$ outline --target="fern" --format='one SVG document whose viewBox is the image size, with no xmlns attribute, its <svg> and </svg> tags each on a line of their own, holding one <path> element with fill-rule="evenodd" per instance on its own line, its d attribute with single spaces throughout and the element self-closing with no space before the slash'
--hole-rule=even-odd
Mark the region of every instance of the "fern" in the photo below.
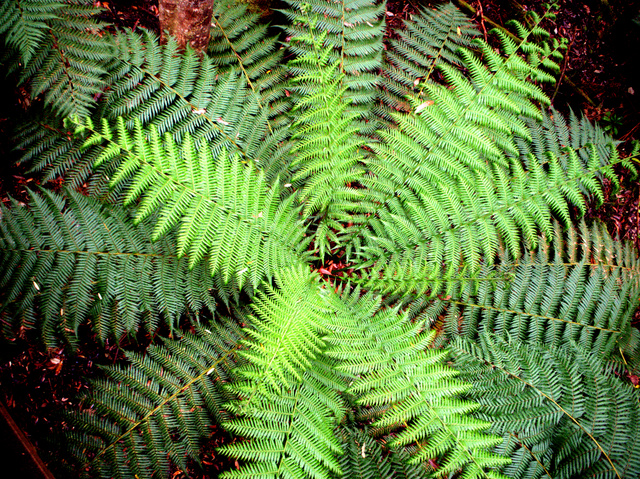
<svg viewBox="0 0 640 479">
<path fill-rule="evenodd" d="M 582 477 L 636 477 L 640 471 L 640 457 L 637 453 L 640 436 L 638 417 L 638 395 L 609 374 L 597 353 L 589 352 L 570 342 L 558 348 L 499 339 L 487 333 L 482 335 L 477 345 L 462 339 L 455 342 L 452 347 L 457 367 L 461 368 L 464 378 L 473 381 L 474 387 L 470 395 L 485 406 L 479 416 L 493 423 L 492 431 L 505 436 L 505 442 L 499 451 L 504 455 L 510 455 L 514 463 L 503 471 L 511 477 L 552 477 L 557 478 Z"/>
<path fill-rule="evenodd" d="M 91 467 L 92 473 L 87 477 L 132 477 L 145 478 L 169 476 L 172 463 L 186 469 L 188 459 L 198 460 L 199 444 L 209 436 L 210 417 L 220 421 L 229 417 L 220 408 L 230 398 L 223 386 L 229 379 L 229 375 L 236 366 L 239 341 L 243 335 L 228 322 L 199 329 L 197 335 L 187 334 L 179 340 L 164 340 L 164 344 L 149 347 L 147 356 L 128 352 L 129 366 L 105 368 L 106 378 L 94 381 L 92 392 L 85 410 L 70 416 L 76 430 L 67 438 L 70 450 L 80 464 Z"/>
<path fill-rule="evenodd" d="M 472 47 L 471 39 L 480 35 L 476 28 L 465 15 L 451 3 L 439 5 L 435 10 L 422 9 L 413 21 L 405 21 L 405 29 L 398 31 L 399 38 L 389 40 L 390 48 L 385 53 L 381 86 L 378 92 L 383 105 L 377 111 L 378 115 L 388 120 L 392 120 L 392 114 L 397 111 L 409 112 L 412 108 L 405 98 L 415 95 L 419 97 L 423 94 L 421 84 L 430 79 L 437 71 L 437 67 L 442 64 L 461 65 L 462 60 L 458 54 L 458 49 Z"/>
<path fill-rule="evenodd" d="M 602 182 L 617 184 L 615 164 L 634 170 L 632 159 L 620 157 L 614 141 L 585 119 L 556 113 L 541 85 L 554 82 L 564 43 L 548 37 L 535 14 L 527 25 L 512 23 L 519 40 L 498 31 L 495 44 L 479 39 L 473 24 L 450 4 L 418 14 L 384 45 L 385 3 L 368 0 L 287 2 L 282 38 L 241 5 L 216 1 L 210 48 L 202 57 L 144 31 L 108 33 L 90 17 L 96 10 L 81 1 L 12 0 L 0 7 L 0 36 L 45 98 L 45 106 L 19 130 L 18 146 L 44 181 L 63 178 L 67 187 L 60 193 L 32 193 L 31 205 L 3 208 L 0 224 L 0 259 L 6 264 L 0 297 L 5 337 L 24 327 L 37 329 L 46 345 L 80 340 L 87 323 L 101 341 L 163 326 L 182 338 L 153 344 L 144 354 L 128 353 L 129 365 L 107 367 L 84 401 L 85 411 L 71 415 L 72 430 L 65 440 L 87 477 L 165 477 L 195 460 L 214 423 L 234 437 L 217 451 L 238 462 L 221 477 L 320 478 L 342 477 L 637 477 L 640 473 L 637 395 L 623 380 L 638 367 L 639 335 L 630 323 L 640 292 L 637 251 L 612 239 L 601 225 L 572 227 L 591 200 L 603 201 Z M 214 298 L 223 300 L 233 319 L 221 319 Z M 61 70 L 60 53 L 75 60 Z M 37 75 L 52 73 L 49 84 Z"/>
<path fill-rule="evenodd" d="M 220 273 L 226 283 L 234 279 L 240 288 L 245 284 L 255 287 L 266 277 L 270 279 L 277 269 L 303 261 L 308 255 L 304 250 L 307 242 L 303 239 L 304 229 L 298 226 L 297 211 L 290 198 L 280 202 L 281 187 L 277 184 L 270 188 L 265 180 L 263 173 L 250 166 L 243 166 L 238 156 L 229 157 L 224 149 L 215 161 L 210 148 L 202 141 L 196 141 L 187 133 L 181 146 L 167 133 L 162 140 L 155 127 L 146 133 L 138 122 L 132 136 L 124 127 L 124 121 L 119 119 L 117 132 L 112 132 L 107 122 L 103 121 L 103 133 L 97 132 L 89 121 L 86 126 L 78 125 L 78 132 L 88 129 L 92 135 L 86 140 L 86 145 L 106 143 L 104 150 L 96 161 L 98 166 L 113 159 L 120 159 L 123 151 L 125 157 L 118 165 L 110 184 L 115 185 L 132 178 L 124 203 L 131 203 L 143 195 L 137 214 L 138 221 L 159 210 L 152 238 L 157 240 L 178 225 L 178 256 L 188 255 L 190 267 L 194 266 L 208 254 L 212 274 Z"/>
<path fill-rule="evenodd" d="M 303 2 L 287 0 L 289 8 L 283 11 L 291 23 L 285 27 L 286 34 L 293 38 L 306 37 L 310 31 L 325 32 L 324 44 L 331 52 L 328 60 L 338 63 L 340 72 L 345 74 L 343 81 L 346 88 L 345 98 L 352 104 L 347 111 L 357 113 L 360 118 L 359 128 L 363 132 L 372 132 L 375 128 L 376 123 L 373 119 L 373 104 L 376 97 L 376 89 L 379 79 L 376 71 L 381 65 L 383 45 L 382 38 L 385 26 L 384 18 L 385 2 L 377 2 L 373 0 L 349 0 L 334 2 L 316 0 Z M 292 52 L 299 56 L 303 56 L 313 50 L 313 46 L 306 42 L 292 42 L 291 47 Z M 305 73 L 303 66 L 297 65 L 291 69 L 295 75 L 301 75 Z"/>
<path fill-rule="evenodd" d="M 104 78 L 106 73 L 105 64 L 111 57 L 112 51 L 110 43 L 99 35 L 104 25 L 95 21 L 92 17 L 99 11 L 90 0 L 67 0 L 54 10 L 50 7 L 56 4 L 49 3 L 42 13 L 47 18 L 42 22 L 22 21 L 16 30 L 21 31 L 31 26 L 32 32 L 28 41 L 20 45 L 22 56 L 28 59 L 21 76 L 21 81 L 30 80 L 32 97 L 44 94 L 45 103 L 50 106 L 63 116 L 76 114 L 80 116 L 88 116 L 95 104 L 95 99 L 106 85 Z M 7 10 L 17 7 L 10 1 Z M 23 2 L 27 5 L 34 6 L 33 2 Z M 32 31 L 35 26 L 37 31 Z"/>
<path fill-rule="evenodd" d="M 11 210 L 3 208 L 0 226 L 0 260 L 5 267 L 2 279 L 1 313 L 7 338 L 20 327 L 39 330 L 46 345 L 52 347 L 62 339 L 75 345 L 80 326 L 88 321 L 92 329 L 101 341 L 135 332 L 144 324 L 148 331 L 154 332 L 162 321 L 174 329 L 181 318 L 187 316 L 196 321 L 203 308 L 215 312 L 215 301 L 209 292 L 214 285 L 206 269 L 200 266 L 190 271 L 187 262 L 175 257 L 175 240 L 172 235 L 154 245 L 147 243 L 151 230 L 148 221 L 132 226 L 130 211 L 117 207 L 107 207 L 68 189 L 63 196 L 48 192 L 32 193 L 30 209 L 15 204 Z"/>
</svg>

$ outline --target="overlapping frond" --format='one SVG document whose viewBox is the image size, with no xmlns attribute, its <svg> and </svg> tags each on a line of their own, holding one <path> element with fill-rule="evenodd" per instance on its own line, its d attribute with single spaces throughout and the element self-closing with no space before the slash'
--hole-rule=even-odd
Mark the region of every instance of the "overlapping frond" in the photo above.
<svg viewBox="0 0 640 479">
<path fill-rule="evenodd" d="M 608 372 L 600 355 L 569 342 L 557 347 L 519 341 L 514 338 L 504 340 L 485 332 L 478 343 L 460 339 L 454 342 L 452 348 L 456 367 L 462 371 L 462 377 L 474 384 L 469 396 L 482 405 L 475 415 L 493 424 L 492 432 L 502 435 L 506 441 L 495 451 L 512 458 L 512 463 L 502 471 L 511 478 L 636 478 L 640 473 L 640 410 L 637 391 L 622 383 Z"/>
<path fill-rule="evenodd" d="M 93 381 L 91 395 L 84 399 L 86 410 L 69 416 L 74 429 L 66 438 L 69 450 L 83 467 L 85 477 L 152 479 L 158 477 L 169 477 L 173 464 L 185 469 L 189 459 L 198 461 L 200 445 L 209 437 L 212 420 L 219 423 L 229 418 L 222 407 L 230 398 L 224 387 L 238 360 L 237 355 L 242 334 L 233 322 L 224 322 L 199 329 L 197 334 L 186 334 L 179 340 L 164 340 L 164 344 L 151 346 L 145 354 L 127 353 L 129 365 L 103 368 L 107 378 Z"/>
<path fill-rule="evenodd" d="M 451 3 L 444 3 L 434 9 L 422 9 L 410 21 L 406 21 L 403 29 L 398 31 L 398 38 L 389 39 L 389 48 L 384 53 L 384 60 L 378 95 L 381 102 L 376 111 L 378 115 L 388 121 L 392 121 L 392 113 L 399 111 L 409 112 L 412 108 L 406 97 L 412 95 L 421 96 L 422 84 L 430 79 L 440 64 L 461 65 L 462 61 L 458 53 L 459 48 L 472 48 L 471 40 L 480 34 L 468 17 L 459 10 Z"/>
<path fill-rule="evenodd" d="M 252 322 L 253 328 L 245 332 L 251 338 L 243 343 L 242 357 L 248 362 L 237 371 L 238 380 L 229 388 L 240 398 L 226 407 L 239 417 L 225 424 L 224 428 L 251 440 L 223 446 L 218 451 L 247 462 L 242 468 L 224 473 L 221 477 L 308 478 L 330 478 L 332 473 L 340 473 L 340 468 L 336 456 L 341 453 L 340 443 L 334 433 L 334 428 L 345 413 L 344 402 L 338 393 L 345 388 L 344 379 L 334 371 L 331 362 L 323 356 L 324 343 L 322 337 L 332 319 L 322 298 L 329 293 L 319 284 L 317 276 L 304 269 L 282 271 L 276 278 L 278 291 L 266 285 L 266 291 L 254 299 L 253 310 L 256 316 Z"/>
<path fill-rule="evenodd" d="M 152 245 L 148 240 L 152 230 L 148 221 L 133 225 L 131 211 L 117 206 L 105 206 L 67 189 L 64 196 L 48 192 L 33 194 L 29 209 L 16 204 L 10 209 L 3 208 L 0 226 L 0 262 L 3 266 L 1 305 L 1 315 L 7 337 L 19 327 L 38 329 L 46 346 L 53 346 L 63 338 L 72 343 L 76 340 L 79 326 L 87 322 L 100 340 L 134 333 L 143 325 L 153 333 L 162 321 L 174 328 L 181 318 L 188 316 L 195 321 L 202 309 L 215 310 L 215 302 L 209 291 L 214 285 L 204 263 L 189 271 L 187 260 L 175 257 L 175 239 L 172 234 Z"/>
<path fill-rule="evenodd" d="M 284 49 L 280 48 L 277 36 L 270 36 L 269 24 L 261 23 L 259 13 L 249 12 L 247 4 L 236 2 L 232 0 L 214 1 L 211 36 L 207 52 L 213 63 L 222 73 L 232 69 L 241 70 L 248 82 L 249 87 L 260 96 L 261 107 L 269 109 L 270 123 L 274 128 L 286 119 L 283 114 L 290 108 L 290 102 L 286 100 L 284 85 L 286 69 L 283 59 Z"/>
<path fill-rule="evenodd" d="M 205 140 L 195 141 L 188 132 L 178 144 L 168 132 L 162 137 L 154 126 L 145 130 L 137 121 L 133 132 L 127 131 L 123 120 L 119 118 L 115 132 L 105 120 L 102 124 L 102 132 L 96 131 L 90 121 L 77 125 L 79 133 L 90 132 L 85 145 L 104 145 L 102 153 L 96 161 L 97 166 L 115 160 L 117 169 L 111 180 L 112 186 L 127 182 L 125 204 L 136 202 L 141 197 L 136 216 L 138 221 L 148 217 L 157 211 L 152 239 L 157 240 L 177 226 L 178 256 L 188 255 L 190 267 L 194 267 L 207 255 L 213 276 L 219 273 L 225 282 L 234 281 L 240 289 L 245 285 L 256 287 L 264 278 L 270 279 L 277 269 L 299 263 L 307 258 L 305 230 L 298 218 L 298 211 L 293 202 L 294 196 L 281 200 L 282 185 L 269 186 L 263 173 L 251 165 L 245 165 L 238 153 L 230 157 L 224 149 L 216 158 Z"/>
<path fill-rule="evenodd" d="M 0 32 L 7 46 L 18 50 L 23 63 L 28 64 L 46 35 L 49 27 L 48 21 L 58 18 L 57 12 L 64 6 L 59 0 L 19 0 L 11 1 L 7 0 L 0 5 Z"/>
<path fill-rule="evenodd" d="M 342 0 L 334 2 L 325 0 L 300 1 L 296 0 L 285 0 L 290 7 L 283 11 L 290 23 L 284 27 L 286 34 L 293 38 L 309 36 L 310 31 L 316 34 L 325 33 L 324 46 L 331 49 L 330 62 L 338 62 L 340 72 L 345 74 L 343 82 L 347 89 L 345 95 L 350 103 L 346 111 L 358 113 L 360 131 L 364 133 L 372 133 L 378 124 L 374 121 L 373 107 L 377 95 L 376 91 L 379 79 L 378 70 L 381 66 L 383 46 L 382 38 L 385 27 L 385 2 L 374 0 Z M 296 55 L 302 56 L 312 51 L 314 46 L 306 42 L 291 41 L 290 48 Z M 291 69 L 295 75 L 305 74 L 304 66 L 297 65 Z"/>
<path fill-rule="evenodd" d="M 357 301 L 343 302 L 335 306 L 348 310 L 332 328 L 327 340 L 330 346 L 326 354 L 337 361 L 339 369 L 355 378 L 348 391 L 356 397 L 359 404 L 373 409 L 376 420 L 372 426 L 381 434 L 389 434 L 385 441 L 392 447 L 406 447 L 411 454 L 411 463 L 422 463 L 436 477 L 445 477 L 462 469 L 467 478 L 494 478 L 503 477 L 492 470 L 509 461 L 489 451 L 502 442 L 498 437 L 485 433 L 492 424 L 474 419 L 469 415 L 478 405 L 460 398 L 472 385 L 456 380 L 457 372 L 445 364 L 448 351 L 428 349 L 434 337 L 434 332 L 425 331 L 423 322 L 411 323 L 406 315 L 393 309 L 383 310 L 374 315 L 380 301 L 369 296 Z"/>
<path fill-rule="evenodd" d="M 104 26 L 93 18 L 99 11 L 90 0 L 65 0 L 52 16 L 44 21 L 46 26 L 34 52 L 29 55 L 29 61 L 21 73 L 21 81 L 30 81 L 33 98 L 43 93 L 45 102 L 62 116 L 70 115 L 89 116 L 96 103 L 95 100 L 105 87 L 106 65 L 114 53 L 110 37 L 99 34 Z M 20 47 L 29 53 L 33 46 L 33 38 Z M 15 0 L 7 0 L 6 5 L 15 4 Z M 20 2 L 26 4 L 37 5 L 37 2 Z M 30 26 L 40 25 L 40 22 L 33 23 L 29 22 Z"/>
<path fill-rule="evenodd" d="M 352 214 L 359 209 L 360 192 L 351 186 L 356 184 L 364 172 L 361 166 L 365 141 L 358 133 L 358 127 L 356 123 L 357 113 L 347 111 L 349 101 L 345 96 L 347 87 L 342 84 L 343 74 L 338 73 L 338 63 L 329 64 L 330 49 L 322 48 L 322 36 L 315 44 L 316 49 L 291 62 L 295 66 L 304 65 L 306 73 L 292 78 L 293 89 L 301 94 L 290 113 L 296 118 L 292 125 L 293 159 L 289 169 L 293 188 L 298 189 L 299 199 L 304 205 L 304 214 L 307 218 L 315 214 L 318 218 L 314 242 L 322 257 L 331 249 L 330 244 L 337 241 L 336 231 L 341 229 L 341 223 L 349 221 Z"/>
<path fill-rule="evenodd" d="M 505 256 L 500 262 L 499 269 L 510 274 L 513 280 L 507 282 L 480 283 L 475 287 L 453 292 L 448 299 L 440 298 L 434 303 L 431 315 L 444 315 L 444 330 L 450 338 L 463 337 L 473 341 L 484 332 L 493 332 L 497 337 L 557 347 L 572 341 L 584 348 L 599 353 L 603 359 L 610 359 L 618 354 L 622 337 L 627 334 L 640 296 L 640 264 L 637 254 L 629 244 L 613 241 L 602 225 L 596 224 L 589 228 L 583 222 L 579 232 L 571 228 L 563 235 L 557 226 L 553 240 L 541 241 L 537 251 L 514 261 Z"/>
<path fill-rule="evenodd" d="M 337 433 L 342 441 L 341 445 L 344 453 L 339 459 L 343 477 L 347 478 L 370 479 L 386 479 L 390 478 L 405 479 L 418 479 L 424 477 L 424 469 L 421 464 L 408 464 L 409 454 L 402 448 L 389 451 L 384 449 L 379 442 L 372 437 L 369 428 L 362 430 L 355 427 L 341 426 Z"/>
</svg>

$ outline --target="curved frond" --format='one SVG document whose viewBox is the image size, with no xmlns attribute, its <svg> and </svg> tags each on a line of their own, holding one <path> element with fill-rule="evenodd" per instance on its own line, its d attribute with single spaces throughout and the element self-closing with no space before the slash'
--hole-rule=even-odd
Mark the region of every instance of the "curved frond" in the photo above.
<svg viewBox="0 0 640 479">
<path fill-rule="evenodd" d="M 209 437 L 212 419 L 219 423 L 229 418 L 222 410 L 223 405 L 230 397 L 223 387 L 236 365 L 241 334 L 230 322 L 200 329 L 197 335 L 187 334 L 179 340 L 164 340 L 164 344 L 151 346 L 147 355 L 128 353 L 129 366 L 114 366 L 103 369 L 107 378 L 93 381 L 90 395 L 85 400 L 86 410 L 69 416 L 74 429 L 66 438 L 69 450 L 83 467 L 86 477 L 120 478 L 131 477 L 146 479 L 169 476 L 172 463 L 185 470 L 189 458 L 197 461 L 200 445 Z"/>
<path fill-rule="evenodd" d="M 195 267 L 207 254 L 213 275 L 219 273 L 225 282 L 234 281 L 240 289 L 246 284 L 255 287 L 265 278 L 271 278 L 277 269 L 303 261 L 308 255 L 304 248 L 308 242 L 303 236 L 305 231 L 291 197 L 281 201 L 281 185 L 269 186 L 263 173 L 250 165 L 245 166 L 238 155 L 228 156 L 224 149 L 216 158 L 204 140 L 196 141 L 188 133 L 179 144 L 167 132 L 162 139 L 154 126 L 145 131 L 138 121 L 133 132 L 126 130 L 123 120 L 119 118 L 115 132 L 105 120 L 100 134 L 90 122 L 77 126 L 79 133 L 90 132 L 85 146 L 104 145 L 96 166 L 108 161 L 116 161 L 117 167 L 111 182 L 112 187 L 127 182 L 126 203 L 132 203 L 142 196 L 137 212 L 137 221 L 141 220 L 158 211 L 152 239 L 157 240 L 178 226 L 178 256 L 188 255 L 190 267 Z"/>
<path fill-rule="evenodd" d="M 149 243 L 151 228 L 148 221 L 133 225 L 131 211 L 117 206 L 105 206 L 67 189 L 64 196 L 48 192 L 32 194 L 30 208 L 15 205 L 10 209 L 3 208 L 0 226 L 0 262 L 5 266 L 1 281 L 1 316 L 6 328 L 5 335 L 9 336 L 19 327 L 38 329 L 46 346 L 54 346 L 62 338 L 74 344 L 80 326 L 87 322 L 101 341 L 136 332 L 142 325 L 153 333 L 162 321 L 173 329 L 184 316 L 196 322 L 202 309 L 215 310 L 215 301 L 209 292 L 214 285 L 203 264 L 189 271 L 187 260 L 175 257 L 175 239 L 173 234 L 154 244 Z"/>
<path fill-rule="evenodd" d="M 475 384 L 469 395 L 482 405 L 475 414 L 492 423 L 492 432 L 502 435 L 506 441 L 496 451 L 512 457 L 513 463 L 503 471 L 513 478 L 541 478 L 551 477 L 559 479 L 583 477 L 614 478 L 636 478 L 640 472 L 640 408 L 636 391 L 618 381 L 608 373 L 599 354 L 584 349 L 571 342 L 558 347 L 501 339 L 488 333 L 482 335 L 478 345 L 462 338 L 454 342 L 452 348 L 456 367 L 462 371 L 463 377 Z"/>
</svg>

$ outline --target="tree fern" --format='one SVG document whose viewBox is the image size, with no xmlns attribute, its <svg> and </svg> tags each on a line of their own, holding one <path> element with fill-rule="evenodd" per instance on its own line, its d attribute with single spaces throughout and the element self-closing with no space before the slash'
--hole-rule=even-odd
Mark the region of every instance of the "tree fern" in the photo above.
<svg viewBox="0 0 640 479">
<path fill-rule="evenodd" d="M 69 417 L 76 430 L 66 438 L 69 450 L 90 473 L 87 477 L 136 477 L 140 478 L 169 477 L 172 462 L 185 470 L 188 459 L 198 460 L 199 445 L 208 437 L 211 418 L 221 421 L 228 417 L 221 407 L 230 398 L 223 388 L 238 360 L 237 353 L 242 335 L 231 322 L 200 328 L 197 335 L 187 334 L 179 340 L 164 340 L 164 344 L 151 346 L 147 355 L 128 353 L 129 366 L 123 367 L 116 366 L 103 369 L 107 378 L 94 381 L 91 396 L 86 398 L 86 409 Z"/>
<path fill-rule="evenodd" d="M 40 194 L 31 193 L 32 200 L 29 209 L 14 204 L 11 210 L 3 208 L 0 226 L 0 260 L 5 267 L 1 283 L 3 290 L 1 315 L 9 336 L 20 327 L 38 329 L 46 346 L 53 346 L 61 339 L 75 343 L 79 327 L 87 321 L 100 340 L 134 333 L 144 324 L 147 330 L 154 332 L 162 321 L 173 329 L 184 315 L 196 321 L 202 309 L 215 310 L 215 302 L 209 291 L 215 286 L 207 270 L 201 265 L 190 271 L 186 260 L 175 257 L 175 241 L 172 235 L 153 245 L 146 241 L 152 231 L 148 221 L 134 226 L 131 221 L 131 211 L 116 207 L 107 207 L 68 189 L 63 196 L 47 192 Z"/>
<path fill-rule="evenodd" d="M 107 477 L 166 477 L 196 457 L 213 421 L 235 437 L 218 450 L 238 463 L 222 477 L 327 478 L 354 475 L 364 477 L 638 477 L 638 398 L 623 379 L 637 367 L 640 335 L 629 324 L 639 293 L 637 252 L 611 239 L 600 226 L 570 227 L 592 199 L 603 201 L 602 181 L 617 182 L 614 165 L 633 166 L 630 159 L 620 158 L 613 141 L 584 119 L 547 109 L 550 102 L 540 85 L 554 80 L 563 43 L 548 38 L 534 15 L 532 25 L 512 24 L 521 41 L 496 31 L 497 44 L 477 39 L 472 25 L 451 5 L 420 13 L 383 51 L 385 3 L 370 0 L 287 2 L 282 47 L 257 17 L 231 2 L 216 2 L 208 55 L 178 50 L 173 40 L 164 45 L 149 31 L 94 35 L 84 3 L 11 0 L 0 12 L 4 42 L 32 68 L 55 73 L 53 83 L 33 83 L 48 96 L 47 106 L 19 132 L 24 158 L 47 179 L 62 177 L 69 187 L 60 194 L 34 194 L 29 208 L 15 204 L 2 212 L 0 250 L 6 267 L 1 318 L 9 327 L 39 327 L 45 342 L 74 341 L 80 324 L 88 323 L 101 340 L 166 323 L 183 338 L 152 345 L 145 354 L 129 354 L 130 365 L 107 368 L 85 400 L 85 411 L 74 416 L 68 441 L 85 474 Z M 59 87 L 54 53 L 76 43 L 77 68 L 89 72 L 77 98 Z M 195 335 L 178 328 L 183 317 L 202 322 Z M 213 297 L 225 302 L 234 319 L 220 320 Z M 56 31 L 67 40 L 39 50 Z M 81 196 L 78 189 L 112 205 Z"/>
<path fill-rule="evenodd" d="M 608 373 L 601 358 L 597 353 L 587 351 L 571 342 L 559 347 L 555 347 L 502 339 L 487 333 L 481 336 L 479 345 L 461 339 L 454 342 L 452 349 L 458 367 L 463 371 L 463 377 L 475 385 L 469 395 L 483 405 L 478 414 L 483 419 L 492 422 L 492 432 L 504 435 L 505 441 L 499 452 L 512 457 L 513 463 L 503 471 L 513 478 L 536 477 L 570 478 L 587 477 L 612 478 L 637 477 L 640 472 L 640 438 L 638 396 L 634 390 L 622 384 Z"/>
</svg>

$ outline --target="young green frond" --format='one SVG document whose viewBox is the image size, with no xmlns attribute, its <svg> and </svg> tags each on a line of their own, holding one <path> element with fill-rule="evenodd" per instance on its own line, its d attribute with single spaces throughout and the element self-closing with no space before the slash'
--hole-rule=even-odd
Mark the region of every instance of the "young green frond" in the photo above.
<svg viewBox="0 0 640 479">
<path fill-rule="evenodd" d="M 122 156 L 111 182 L 112 186 L 127 182 L 125 203 L 132 203 L 141 197 L 137 212 L 138 222 L 157 211 L 152 239 L 157 240 L 177 226 L 178 256 L 188 255 L 190 267 L 194 267 L 207 255 L 212 274 L 220 274 L 225 282 L 235 280 L 241 289 L 245 284 L 255 287 L 265 278 L 270 279 L 279 268 L 300 263 L 308 257 L 305 247 L 308 241 L 303 238 L 305 230 L 298 219 L 292 196 L 282 201 L 280 184 L 269 187 L 262 172 L 250 165 L 245 166 L 238 155 L 229 157 L 224 149 L 216 157 L 204 141 L 196 141 L 187 133 L 181 143 L 177 143 L 167 132 L 162 139 L 154 126 L 145 131 L 138 121 L 132 133 L 126 129 L 123 120 L 119 118 L 115 133 L 107 123 L 103 121 L 103 133 L 97 132 L 89 121 L 86 125 L 78 125 L 78 132 L 90 131 L 85 145 L 105 144 L 103 152 L 96 162 L 96 166 Z"/>
<path fill-rule="evenodd" d="M 337 392 L 345 389 L 344 379 L 334 371 L 332 363 L 323 356 L 324 342 L 321 337 L 326 333 L 328 324 L 333 321 L 323 298 L 330 293 L 319 284 L 317 276 L 302 269 L 283 271 L 276 277 L 277 291 L 269 286 L 254 299 L 253 310 L 256 316 L 252 321 L 252 328 L 245 331 L 249 338 L 241 354 L 247 364 L 236 371 L 238 381 L 230 388 L 240 399 L 226 406 L 237 418 L 225 424 L 225 428 L 250 440 L 225 446 L 217 450 L 225 454 L 248 462 L 243 468 L 222 474 L 227 478 L 269 477 L 278 478 L 328 478 L 341 471 L 336 456 L 342 452 L 338 439 L 334 436 L 334 428 L 345 413 L 344 401 Z"/>
<path fill-rule="evenodd" d="M 369 297 L 349 306 L 340 304 L 344 311 L 340 321 L 333 325 L 327 340 L 329 347 L 326 354 L 338 362 L 338 369 L 353 376 L 354 380 L 348 391 L 357 398 L 357 403 L 367 408 L 379 408 L 378 417 L 373 427 L 390 435 L 385 440 L 393 447 L 409 447 L 412 455 L 410 463 L 438 464 L 433 476 L 445 477 L 459 470 L 464 470 L 464 477 L 475 478 L 502 477 L 488 470 L 510 462 L 488 451 L 502 442 L 498 437 L 485 434 L 492 424 L 474 419 L 468 414 L 478 408 L 477 404 L 458 398 L 472 386 L 455 379 L 458 373 L 443 363 L 448 355 L 447 351 L 428 349 L 435 334 L 425 331 L 423 322 L 411 323 L 406 315 L 392 309 L 371 314 L 376 298 Z"/>
<path fill-rule="evenodd" d="M 291 22 L 284 28 L 287 35 L 293 38 L 307 38 L 311 35 L 326 34 L 323 38 L 323 47 L 329 48 L 331 63 L 338 62 L 340 72 L 345 74 L 342 83 L 346 87 L 345 98 L 350 102 L 346 112 L 358 114 L 359 122 L 358 127 L 362 133 L 372 133 L 378 123 L 374 121 L 373 108 L 379 79 L 377 72 L 381 65 L 383 46 L 382 38 L 385 27 L 385 3 L 374 0 L 341 0 L 333 3 L 322 0 L 301 1 L 295 0 L 285 0 L 290 7 L 283 12 Z M 315 46 L 308 42 L 291 42 L 290 48 L 296 55 L 301 56 L 313 51 Z M 298 70 L 303 67 L 297 65 Z"/>
</svg>

